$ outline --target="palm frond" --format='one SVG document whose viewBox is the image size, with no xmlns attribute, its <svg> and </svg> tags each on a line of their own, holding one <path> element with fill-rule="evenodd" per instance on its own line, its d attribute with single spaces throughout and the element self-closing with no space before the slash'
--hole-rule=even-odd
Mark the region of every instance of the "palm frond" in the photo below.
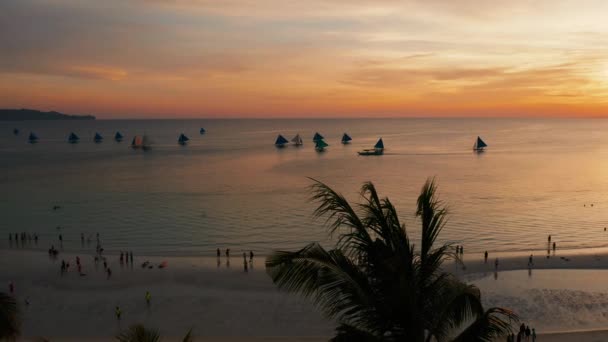
<svg viewBox="0 0 608 342">
<path fill-rule="evenodd" d="M 310 178 L 314 182 L 310 187 L 312 194 L 310 200 L 319 204 L 312 215 L 318 218 L 326 216 L 326 224 L 328 224 L 330 234 L 334 234 L 341 228 L 345 228 L 340 235 L 337 244 L 337 248 L 348 249 L 354 246 L 349 245 L 354 242 L 355 246 L 371 244 L 372 240 L 364 224 L 347 200 L 341 195 L 320 181 Z M 350 232 L 346 233 L 347 229 Z"/>
<path fill-rule="evenodd" d="M 338 250 L 327 251 L 318 244 L 313 243 L 296 252 L 277 251 L 272 254 L 267 258 L 266 265 L 267 270 L 274 283 L 281 289 L 290 292 L 295 292 L 313 300 L 330 317 L 341 315 L 343 319 L 352 323 L 358 323 L 367 315 L 373 315 L 370 309 L 373 302 L 373 290 L 366 275 L 359 269 L 355 263 Z"/>
<path fill-rule="evenodd" d="M 422 224 L 421 253 L 420 251 L 421 258 L 424 262 L 437 237 L 443 228 L 446 222 L 447 209 L 442 206 L 442 202 L 436 198 L 436 187 L 434 177 L 426 181 L 417 200 L 417 207 L 416 216 L 420 217 Z"/>
<path fill-rule="evenodd" d="M 19 311 L 15 299 L 7 294 L 0 291 L 0 339 L 15 339 L 20 333 L 20 322 Z"/>
<path fill-rule="evenodd" d="M 158 330 L 148 329 L 141 324 L 136 324 L 131 326 L 126 330 L 117 335 L 116 339 L 121 342 L 156 342 L 160 341 L 160 335 Z"/>
<path fill-rule="evenodd" d="M 382 339 L 371 332 L 363 330 L 354 326 L 345 323 L 339 325 L 336 329 L 336 336 L 329 340 L 335 342 L 350 342 L 354 341 L 361 342 L 380 342 Z"/>
<path fill-rule="evenodd" d="M 187 333 L 182 340 L 182 342 L 192 342 L 194 341 L 194 337 L 192 332 L 192 328 L 190 329 L 189 329 Z"/>
<path fill-rule="evenodd" d="M 518 316 L 513 312 L 507 309 L 494 307 L 487 310 L 484 314 L 479 317 L 459 335 L 452 342 L 491 342 L 502 336 L 504 336 L 511 332 L 512 325 L 518 322 L 519 320 Z"/>
</svg>

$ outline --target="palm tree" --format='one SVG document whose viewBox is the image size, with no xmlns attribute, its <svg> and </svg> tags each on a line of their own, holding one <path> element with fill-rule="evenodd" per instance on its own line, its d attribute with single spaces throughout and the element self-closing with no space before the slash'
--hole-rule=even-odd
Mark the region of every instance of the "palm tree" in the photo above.
<svg viewBox="0 0 608 342">
<path fill-rule="evenodd" d="M 416 216 L 420 218 L 422 229 L 419 249 L 411 240 L 394 207 L 388 198 L 380 199 L 372 182 L 364 183 L 361 190 L 363 201 L 353 208 L 343 196 L 321 182 L 312 179 L 312 200 L 319 204 L 313 215 L 326 218 L 330 234 L 338 234 L 335 248 L 328 250 L 313 242 L 297 252 L 277 251 L 268 257 L 266 263 L 268 272 L 274 283 L 281 289 L 311 298 L 329 317 L 337 319 L 338 324 L 333 341 L 411 341 L 418 342 L 433 341 L 490 341 L 511 331 L 511 323 L 517 321 L 517 316 L 511 311 L 500 308 L 483 309 L 478 288 L 462 282 L 441 268 L 442 263 L 449 258 L 458 258 L 450 243 L 435 247 L 435 242 L 445 224 L 447 211 L 436 195 L 436 187 L 433 179 L 427 180 L 418 198 Z"/>
<path fill-rule="evenodd" d="M 117 340 L 121 342 L 158 342 L 161 340 L 160 335 L 158 330 L 150 329 L 141 324 L 136 324 L 131 326 L 126 330 L 122 332 L 116 336 Z M 193 330 L 189 330 L 186 336 L 181 340 L 184 342 L 193 342 L 192 331 Z"/>
<path fill-rule="evenodd" d="M 9 340 L 14 339 L 20 334 L 20 323 L 16 301 L 15 302 L 14 298 L 5 293 L 0 292 L 0 340 L 5 339 Z"/>
</svg>

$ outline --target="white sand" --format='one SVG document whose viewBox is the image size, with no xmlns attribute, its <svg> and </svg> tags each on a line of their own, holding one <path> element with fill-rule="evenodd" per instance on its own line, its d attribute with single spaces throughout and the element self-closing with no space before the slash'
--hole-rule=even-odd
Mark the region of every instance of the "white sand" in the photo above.
<svg viewBox="0 0 608 342">
<path fill-rule="evenodd" d="M 256 257 L 253 270 L 244 273 L 242 257 L 232 256 L 229 269 L 223 256 L 219 268 L 215 258 L 175 257 L 136 257 L 134 267 L 120 266 L 117 255 L 108 257 L 114 275 L 107 280 L 101 262 L 95 270 L 92 256 L 80 256 L 87 276 L 81 277 L 75 271 L 75 255 L 60 254 L 58 260 L 52 262 L 44 252 L 12 250 L 0 250 L 0 285 L 14 282 L 17 298 L 23 309 L 23 328 L 25 337 L 52 336 L 54 341 L 111 340 L 116 333 L 134 323 L 141 323 L 158 329 L 170 340 L 182 335 L 191 327 L 200 341 L 274 340 L 279 341 L 322 341 L 333 335 L 333 324 L 309 303 L 295 295 L 279 293 L 263 269 L 264 257 Z M 534 269 L 608 269 L 608 251 L 595 250 L 582 255 L 581 251 L 559 252 L 550 258 L 535 257 Z M 493 255 L 487 265 L 479 255 L 475 258 L 465 255 L 466 269 L 450 261 L 445 267 L 460 276 L 472 279 L 494 274 Z M 608 333 L 603 331 L 541 335 L 540 341 L 608 341 Z M 506 270 L 527 269 L 527 256 L 510 256 L 500 256 L 499 273 Z M 139 266 L 146 259 L 158 264 L 165 259 L 170 266 L 165 269 L 143 269 Z M 69 274 L 60 276 L 60 259 L 69 259 L 71 265 Z M 116 320 L 113 309 L 117 304 L 121 307 L 123 313 L 121 321 Z M 152 305 L 148 308 L 144 299 L 146 290 L 152 293 Z M 29 306 L 22 305 L 26 299 L 30 302 Z"/>
</svg>

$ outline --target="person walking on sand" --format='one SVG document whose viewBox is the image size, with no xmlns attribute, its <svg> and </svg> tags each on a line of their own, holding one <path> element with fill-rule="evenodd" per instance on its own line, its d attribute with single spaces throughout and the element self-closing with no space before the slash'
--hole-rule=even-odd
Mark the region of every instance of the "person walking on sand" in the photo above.
<svg viewBox="0 0 608 342">
<path fill-rule="evenodd" d="M 230 250 L 228 247 L 225 252 L 226 257 L 229 258 L 230 256 Z"/>
<path fill-rule="evenodd" d="M 116 306 L 115 310 L 115 314 L 118 321 L 119 320 L 121 319 L 121 312 L 122 314 L 120 307 L 118 306 Z"/>
<path fill-rule="evenodd" d="M 555 253 L 556 249 L 556 242 L 553 242 L 553 250 Z"/>
<path fill-rule="evenodd" d="M 254 254 L 250 249 L 249 257 L 250 255 L 250 262 L 254 261 L 253 260 Z"/>
<path fill-rule="evenodd" d="M 495 269 L 497 272 L 499 264 L 499 260 L 497 257 L 495 260 Z"/>
<path fill-rule="evenodd" d="M 532 335 L 531 333 L 532 338 L 532 342 L 536 342 L 536 335 L 535 328 L 532 328 Z"/>
<path fill-rule="evenodd" d="M 220 255 L 221 253 L 219 248 L 217 248 L 216 252 L 217 258 L 220 258 Z"/>
<path fill-rule="evenodd" d="M 532 267 L 533 263 L 533 257 L 532 253 L 529 257 L 528 267 Z"/>
<path fill-rule="evenodd" d="M 145 298 L 146 302 L 148 306 L 150 305 L 151 295 L 149 291 L 146 291 Z"/>
<path fill-rule="evenodd" d="M 529 326 L 526 326 L 525 332 L 526 340 L 526 341 L 530 341 L 529 340 L 531 334 L 531 331 Z"/>
<path fill-rule="evenodd" d="M 484 256 L 484 263 L 487 263 L 488 257 L 488 253 L 489 252 L 485 251 Z"/>
<path fill-rule="evenodd" d="M 551 235 L 548 235 L 548 241 L 550 244 L 551 240 Z"/>
</svg>

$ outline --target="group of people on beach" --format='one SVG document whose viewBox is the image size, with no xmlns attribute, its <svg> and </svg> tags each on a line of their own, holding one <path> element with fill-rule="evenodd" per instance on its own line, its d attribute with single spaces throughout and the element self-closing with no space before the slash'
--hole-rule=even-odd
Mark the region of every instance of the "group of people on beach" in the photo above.
<svg viewBox="0 0 608 342">
<path fill-rule="evenodd" d="M 522 323 L 519 330 L 517 334 L 512 333 L 507 336 L 507 342 L 536 342 L 536 336 L 537 338 L 536 332 L 534 328 L 530 329 L 530 327 L 525 325 L 526 324 Z"/>
<path fill-rule="evenodd" d="M 248 272 L 249 268 L 253 268 L 253 263 L 254 253 L 250 249 L 249 254 L 249 262 L 248 264 L 247 257 L 247 253 L 245 252 L 242 253 L 243 258 L 244 272 Z M 225 255 L 227 259 L 225 263 L 229 266 L 230 251 L 230 247 L 225 250 Z M 218 247 L 216 252 L 217 260 L 217 264 L 219 268 L 220 263 L 221 251 Z"/>
<path fill-rule="evenodd" d="M 37 246 L 38 240 L 38 235 L 35 233 L 32 234 L 27 232 L 23 232 L 19 233 L 9 233 L 9 237 L 8 235 L 10 246 L 14 241 L 18 246 L 20 242 L 22 246 L 25 246 L 26 242 L 28 244 L 32 242 L 34 242 Z"/>
</svg>

